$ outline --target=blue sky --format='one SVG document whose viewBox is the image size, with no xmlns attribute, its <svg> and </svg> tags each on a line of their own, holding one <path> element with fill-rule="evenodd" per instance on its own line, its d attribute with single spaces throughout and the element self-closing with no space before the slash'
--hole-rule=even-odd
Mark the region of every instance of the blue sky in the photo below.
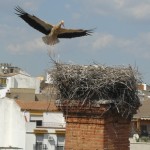
<svg viewBox="0 0 150 150">
<path fill-rule="evenodd" d="M 16 66 L 20 67 L 33 76 L 37 76 L 45 74 L 45 71 L 52 66 L 49 56 L 50 51 L 51 52 L 55 53 L 55 59 L 58 59 L 63 62 L 71 62 L 77 64 L 91 64 L 94 62 L 111 66 L 122 65 L 128 66 L 129 64 L 138 69 L 142 75 L 144 83 L 150 84 L 150 11 L 150 0 L 93 0 L 28 0 L 24 1 L 16 0 L 4 0 L 6 1 L 0 1 L 0 51 L 1 49 L 0 59 L 2 63 L 11 63 Z M 35 30 L 14 14 L 14 7 L 18 5 L 31 14 L 33 14 L 49 23 L 56 24 L 63 19 L 65 22 L 65 28 L 80 28 L 87 29 L 96 28 L 92 36 L 70 39 L 66 39 L 60 40 L 60 43 L 52 47 L 44 45 L 41 38 L 43 34 Z"/>
</svg>

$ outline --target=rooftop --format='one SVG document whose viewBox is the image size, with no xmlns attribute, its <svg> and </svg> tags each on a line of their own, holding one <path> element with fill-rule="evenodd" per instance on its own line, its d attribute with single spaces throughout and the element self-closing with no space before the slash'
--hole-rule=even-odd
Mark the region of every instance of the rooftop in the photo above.
<svg viewBox="0 0 150 150">
<path fill-rule="evenodd" d="M 21 110 L 25 110 L 36 111 L 34 110 L 39 111 L 58 111 L 58 109 L 55 104 L 55 101 L 53 100 L 49 101 L 51 100 L 45 101 L 28 101 L 16 100 L 16 102 L 21 108 Z"/>
<path fill-rule="evenodd" d="M 149 118 L 150 120 L 150 98 L 144 98 L 146 99 L 142 102 L 142 106 L 138 108 L 140 109 L 137 110 L 137 114 L 134 115 L 134 118 L 142 118 L 140 119 L 144 118 L 142 119 L 146 118 L 144 119 Z"/>
</svg>

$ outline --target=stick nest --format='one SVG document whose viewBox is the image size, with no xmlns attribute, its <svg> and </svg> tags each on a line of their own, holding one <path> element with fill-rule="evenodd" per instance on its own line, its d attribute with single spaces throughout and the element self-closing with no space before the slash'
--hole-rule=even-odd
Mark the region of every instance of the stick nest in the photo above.
<svg viewBox="0 0 150 150">
<path fill-rule="evenodd" d="M 134 114 L 137 109 L 140 105 L 140 102 L 137 94 L 137 84 L 140 80 L 138 71 L 134 69 L 130 66 L 127 67 L 123 66 L 119 66 L 111 67 L 103 65 L 87 65 L 89 66 L 81 65 L 75 65 L 69 64 L 55 63 L 55 68 L 51 71 L 51 75 L 54 81 L 54 83 L 57 87 L 60 92 L 60 101 L 68 100 L 71 102 L 69 103 L 74 103 L 76 100 L 82 102 L 82 104 L 88 103 L 92 104 L 91 105 L 100 103 L 107 102 L 107 101 L 113 103 L 118 112 L 124 114 L 122 113 Z"/>
</svg>

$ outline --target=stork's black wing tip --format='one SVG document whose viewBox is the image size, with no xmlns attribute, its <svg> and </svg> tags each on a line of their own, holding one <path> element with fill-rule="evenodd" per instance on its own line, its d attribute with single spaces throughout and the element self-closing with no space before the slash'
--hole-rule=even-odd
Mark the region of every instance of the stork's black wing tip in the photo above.
<svg viewBox="0 0 150 150">
<path fill-rule="evenodd" d="M 16 12 L 15 13 L 16 15 L 21 16 L 26 14 L 26 12 L 19 6 L 17 6 L 14 8 Z"/>
<path fill-rule="evenodd" d="M 93 31 L 94 33 L 95 28 L 93 29 L 86 30 L 86 35 L 92 35 Z"/>
</svg>

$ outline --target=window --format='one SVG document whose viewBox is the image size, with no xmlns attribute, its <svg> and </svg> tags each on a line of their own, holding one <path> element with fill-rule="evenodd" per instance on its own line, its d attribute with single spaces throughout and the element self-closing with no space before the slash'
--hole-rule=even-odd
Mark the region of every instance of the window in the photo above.
<svg viewBox="0 0 150 150">
<path fill-rule="evenodd" d="M 14 71 L 14 69 L 10 69 L 10 73 L 13 73 Z"/>
<path fill-rule="evenodd" d="M 144 136 L 148 136 L 147 125 L 141 125 L 141 135 Z"/>
<path fill-rule="evenodd" d="M 38 127 L 42 126 L 43 122 L 42 124 L 42 120 L 30 120 L 30 122 L 36 122 L 36 126 Z"/>
<path fill-rule="evenodd" d="M 0 86 L 2 87 L 6 87 L 6 78 L 0 78 Z"/>
<path fill-rule="evenodd" d="M 42 150 L 42 142 L 36 142 L 35 146 L 35 150 Z"/>
<path fill-rule="evenodd" d="M 43 142 L 36 142 L 36 144 L 34 146 L 34 150 L 48 150 L 47 145 L 42 143 Z"/>
<path fill-rule="evenodd" d="M 42 124 L 43 120 L 43 116 L 41 115 L 31 115 L 30 118 L 30 122 L 36 122 L 36 126 L 42 126 L 43 122 Z"/>
<path fill-rule="evenodd" d="M 37 120 L 36 122 L 36 126 L 42 126 L 42 120 Z"/>
<path fill-rule="evenodd" d="M 44 137 L 44 135 L 36 135 L 36 144 L 34 144 L 34 150 L 48 150 L 47 145 L 43 143 Z"/>
<path fill-rule="evenodd" d="M 64 144 L 65 136 L 63 135 L 57 135 L 57 150 L 64 150 Z"/>
</svg>

